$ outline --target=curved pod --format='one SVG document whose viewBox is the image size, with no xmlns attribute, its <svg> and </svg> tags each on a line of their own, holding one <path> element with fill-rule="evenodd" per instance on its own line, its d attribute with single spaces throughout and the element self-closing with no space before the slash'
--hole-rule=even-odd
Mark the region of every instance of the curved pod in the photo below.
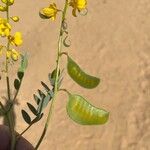
<svg viewBox="0 0 150 150">
<path fill-rule="evenodd" d="M 100 79 L 98 78 L 87 74 L 83 71 L 82 70 L 76 63 L 77 62 L 74 62 L 68 55 L 68 60 L 67 69 L 68 73 L 73 80 L 81 86 L 85 88 L 91 89 L 96 87 L 96 85 L 97 87 L 100 81 Z"/>
<path fill-rule="evenodd" d="M 68 101 L 66 109 L 67 109 L 67 112 L 70 118 L 74 121 L 79 124 L 86 125 L 96 125 L 105 124 L 108 120 L 109 116 L 109 112 L 106 111 L 102 109 L 97 108 L 90 104 L 89 102 L 79 95 L 73 95 L 69 93 L 69 101 Z"/>
</svg>

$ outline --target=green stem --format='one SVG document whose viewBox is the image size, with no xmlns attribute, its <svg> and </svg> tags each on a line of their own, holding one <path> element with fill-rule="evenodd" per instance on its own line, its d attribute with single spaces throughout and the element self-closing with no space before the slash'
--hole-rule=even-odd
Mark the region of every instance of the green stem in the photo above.
<svg viewBox="0 0 150 150">
<path fill-rule="evenodd" d="M 14 123 L 13 119 L 14 119 L 12 114 L 13 106 L 10 110 L 10 111 L 7 112 L 6 116 L 8 121 L 9 127 L 11 134 L 11 150 L 14 150 L 15 149 L 16 139 L 16 134 L 14 128 Z M 6 77 L 7 87 L 8 101 L 11 102 L 11 99 L 10 94 L 11 96 L 10 91 L 10 85 L 8 71 L 8 59 L 6 54 Z M 6 5 L 7 9 L 6 14 L 8 24 L 9 22 L 9 7 L 7 3 Z M 10 44 L 8 39 L 7 46 L 7 51 L 9 50 Z"/>
<path fill-rule="evenodd" d="M 17 136 L 17 139 L 23 135 L 33 124 L 30 124 L 28 127 Z"/>
<path fill-rule="evenodd" d="M 4 114 L 6 113 L 5 107 L 4 106 L 0 100 L 0 107 L 1 107 Z"/>
<path fill-rule="evenodd" d="M 9 6 L 10 5 L 6 4 L 7 9 L 6 14 L 7 20 L 9 23 Z"/>
<path fill-rule="evenodd" d="M 44 138 L 48 128 L 50 120 L 52 113 L 53 108 L 54 106 L 54 102 L 56 98 L 58 90 L 58 85 L 57 87 L 58 79 L 59 69 L 60 55 L 62 48 L 63 31 L 62 29 L 63 23 L 65 19 L 66 14 L 68 6 L 68 0 L 66 0 L 65 3 L 64 10 L 63 8 L 61 23 L 59 36 L 58 45 L 57 55 L 56 64 L 56 75 L 54 89 L 54 94 L 49 110 L 47 118 L 45 125 L 45 126 L 42 133 L 40 138 L 36 146 L 35 145 L 35 150 L 37 150 L 39 147 Z"/>
<path fill-rule="evenodd" d="M 7 111 L 11 111 L 10 110 L 13 106 L 17 97 L 20 90 L 21 85 L 22 81 L 22 78 L 20 81 L 20 86 L 18 90 L 16 92 L 13 99 L 12 100 L 13 104 L 12 102 L 7 110 Z M 9 90 L 7 91 L 10 91 L 9 84 L 9 77 L 8 79 L 8 85 L 7 86 Z M 10 94 L 11 93 L 7 94 L 10 95 Z M 9 97 L 9 99 L 10 99 L 10 98 Z"/>
<path fill-rule="evenodd" d="M 69 96 L 70 92 L 66 89 L 59 89 L 59 91 L 61 91 L 66 92 Z"/>
<path fill-rule="evenodd" d="M 62 52 L 61 51 L 60 56 L 64 55 L 68 57 L 68 53 L 66 52 Z"/>
</svg>

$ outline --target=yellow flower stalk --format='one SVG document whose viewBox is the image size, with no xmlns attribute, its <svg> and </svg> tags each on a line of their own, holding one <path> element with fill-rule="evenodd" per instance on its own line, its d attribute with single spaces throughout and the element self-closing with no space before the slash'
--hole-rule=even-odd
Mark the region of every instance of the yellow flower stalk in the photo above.
<svg viewBox="0 0 150 150">
<path fill-rule="evenodd" d="M 56 19 L 57 12 L 61 10 L 57 9 L 57 7 L 55 3 L 51 4 L 49 5 L 51 6 L 43 8 L 40 12 L 40 16 L 46 19 L 47 19 L 51 18 L 49 19 L 54 20 Z"/>
<path fill-rule="evenodd" d="M 87 1 L 85 0 L 71 0 L 69 4 L 69 5 L 73 7 L 73 11 L 72 12 L 73 16 L 77 17 L 76 16 L 76 10 L 80 11 L 79 12 L 85 9 L 86 9 Z"/>
<path fill-rule="evenodd" d="M 4 46 L 0 45 L 0 57 L 2 55 L 2 51 L 3 47 Z"/>
<path fill-rule="evenodd" d="M 3 52 L 2 53 L 2 49 L 0 49 L 0 56 L 1 56 Z"/>
<path fill-rule="evenodd" d="M 0 18 L 0 36 L 2 37 L 6 37 L 4 36 L 8 37 L 10 34 L 11 29 L 11 25 L 8 23 L 6 19 Z"/>
<path fill-rule="evenodd" d="M 12 45 L 18 46 L 22 44 L 23 43 L 22 36 L 21 32 L 16 32 L 14 36 L 9 36 L 9 40 Z"/>
<path fill-rule="evenodd" d="M 7 50 L 6 53 L 7 60 L 8 59 L 12 58 L 11 57 L 11 50 Z"/>
</svg>

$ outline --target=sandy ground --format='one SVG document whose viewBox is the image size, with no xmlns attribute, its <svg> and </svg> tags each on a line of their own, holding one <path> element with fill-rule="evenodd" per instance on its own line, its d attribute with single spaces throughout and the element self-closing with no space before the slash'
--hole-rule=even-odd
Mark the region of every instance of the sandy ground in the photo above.
<svg viewBox="0 0 150 150">
<path fill-rule="evenodd" d="M 100 86 L 92 90 L 87 90 L 80 87 L 75 83 L 65 74 L 65 78 L 62 86 L 71 90 L 72 92 L 80 94 L 89 99 L 91 103 L 99 107 L 102 107 L 110 111 L 110 120 L 105 126 L 80 126 L 68 118 L 65 107 L 66 105 L 67 95 L 60 93 L 55 104 L 54 112 L 48 132 L 45 139 L 40 148 L 42 150 L 150 150 L 150 0 L 98 0 L 88 2 L 88 15 L 84 17 L 79 16 L 78 18 L 71 17 L 71 8 L 68 15 L 68 22 L 70 38 L 72 44 L 68 51 L 73 58 L 82 66 L 86 72 L 100 77 L 102 81 Z M 20 103 L 16 109 L 17 115 L 17 124 L 16 129 L 20 131 L 27 126 L 23 121 L 20 112 L 22 107 L 27 110 L 26 103 L 28 101 L 34 103 L 32 95 L 39 88 L 41 88 L 40 81 L 42 80 L 48 83 L 47 74 L 54 68 L 55 62 L 59 21 L 59 16 L 56 22 L 45 21 L 40 19 L 38 15 L 39 9 L 48 4 L 46 1 L 35 1 L 28 0 L 24 1 L 16 1 L 16 3 L 12 8 L 11 12 L 15 15 L 19 15 L 21 18 L 20 22 L 16 26 L 16 30 L 22 31 L 24 35 L 24 43 L 22 50 L 29 52 L 29 66 L 18 98 Z M 35 144 L 44 126 L 45 117 L 41 122 L 34 126 L 25 136 L 30 141 Z M 61 64 L 66 68 L 66 61 L 64 57 Z M 59 7 L 64 2 L 57 0 Z M 4 86 L 1 86 L 1 94 L 5 90 Z M 16 74 L 13 72 L 12 77 Z M 4 81 L 0 81 L 2 85 Z"/>
</svg>

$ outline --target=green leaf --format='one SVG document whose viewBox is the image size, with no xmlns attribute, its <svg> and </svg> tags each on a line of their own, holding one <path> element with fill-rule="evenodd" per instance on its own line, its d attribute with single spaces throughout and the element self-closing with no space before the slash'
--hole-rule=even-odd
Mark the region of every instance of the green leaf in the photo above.
<svg viewBox="0 0 150 150">
<path fill-rule="evenodd" d="M 40 121 L 43 116 L 43 113 L 41 114 L 35 118 L 32 122 L 33 123 L 35 123 L 39 121 L 39 119 Z"/>
<path fill-rule="evenodd" d="M 43 98 L 38 105 L 37 112 L 39 115 L 42 111 L 43 101 Z"/>
<path fill-rule="evenodd" d="M 37 110 L 36 109 L 32 104 L 28 103 L 27 104 L 31 112 L 35 115 L 37 115 Z"/>
<path fill-rule="evenodd" d="M 22 113 L 23 118 L 27 124 L 30 124 L 31 123 L 31 119 L 28 113 L 24 110 L 21 111 Z"/>
<path fill-rule="evenodd" d="M 21 62 L 19 70 L 19 72 L 25 72 L 26 69 L 28 65 L 28 58 L 26 53 L 25 55 L 21 55 Z"/>
<path fill-rule="evenodd" d="M 0 116 L 6 115 L 5 114 L 5 113 L 0 107 Z"/>
<path fill-rule="evenodd" d="M 67 69 L 68 73 L 73 80 L 81 86 L 85 88 L 90 89 L 94 88 L 99 85 L 100 80 L 99 78 L 89 75 L 82 70 L 76 62 L 72 60 L 73 59 L 68 56 L 68 60 Z"/>
<path fill-rule="evenodd" d="M 86 125 L 98 125 L 105 124 L 108 120 L 109 116 L 109 112 L 106 111 L 106 110 L 98 108 L 89 103 L 88 101 L 81 96 L 79 95 L 74 95 L 69 93 L 69 98 L 66 109 L 67 109 L 67 113 L 72 120 L 79 124 Z"/>
<path fill-rule="evenodd" d="M 47 95 L 43 100 L 42 110 L 47 106 L 51 99 L 52 98 L 50 94 L 48 93 Z"/>
<path fill-rule="evenodd" d="M 51 90 L 49 88 L 42 80 L 41 83 L 43 87 L 44 87 L 47 92 Z"/>
<path fill-rule="evenodd" d="M 42 91 L 38 89 L 38 93 L 41 99 L 42 99 L 46 96 Z"/>
<path fill-rule="evenodd" d="M 22 79 L 24 76 L 24 72 L 18 71 L 17 75 L 20 80 L 22 80 Z"/>
<path fill-rule="evenodd" d="M 20 81 L 17 79 L 15 79 L 14 82 L 14 86 L 17 91 L 20 87 Z"/>
<path fill-rule="evenodd" d="M 52 79 L 51 74 L 50 72 L 48 76 L 51 86 L 54 86 L 55 82 L 55 79 Z"/>
<path fill-rule="evenodd" d="M 56 72 L 57 74 L 56 69 L 54 69 L 51 75 L 51 78 L 54 79 L 56 78 Z"/>
<path fill-rule="evenodd" d="M 37 110 L 39 114 L 48 104 L 52 98 L 52 97 L 51 93 L 47 93 L 47 94 L 42 100 L 39 104 L 38 109 Z"/>
<path fill-rule="evenodd" d="M 33 94 L 34 99 L 38 106 L 39 102 L 40 104 L 41 99 L 35 94 Z"/>
</svg>

